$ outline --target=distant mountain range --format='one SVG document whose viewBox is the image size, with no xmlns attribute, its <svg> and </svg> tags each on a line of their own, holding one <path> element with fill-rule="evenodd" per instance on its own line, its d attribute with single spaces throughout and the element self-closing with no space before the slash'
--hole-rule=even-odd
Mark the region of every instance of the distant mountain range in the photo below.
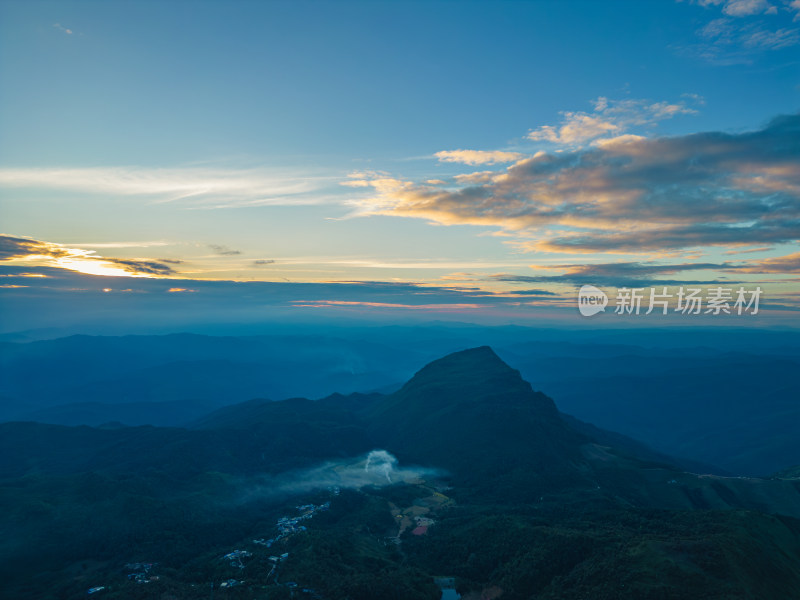
<svg viewBox="0 0 800 600">
<path fill-rule="evenodd" d="M 767 475 L 800 463 L 800 404 L 796 373 L 800 367 L 800 344 L 790 332 L 671 332 L 579 332 L 460 326 L 362 328 L 350 331 L 330 329 L 318 334 L 308 333 L 226 337 L 191 334 L 107 337 L 81 335 L 33 342 L 0 342 L 0 421 L 24 420 L 65 425 L 99 425 L 113 421 L 128 425 L 185 426 L 216 409 L 257 398 L 280 400 L 292 397 L 322 398 L 335 389 L 342 393 L 395 391 L 422 365 L 443 355 L 490 340 L 500 357 L 518 367 L 523 377 L 556 400 L 558 410 L 599 427 L 644 441 L 656 451 L 689 462 L 715 465 L 716 471 L 751 476 Z"/>
<path fill-rule="evenodd" d="M 256 431 L 300 422 L 322 424 L 329 428 L 349 426 L 359 430 L 373 446 L 388 449 L 404 462 L 443 468 L 451 472 L 461 491 L 472 490 L 482 498 L 525 500 L 532 494 L 552 494 L 575 489 L 599 498 L 614 494 L 639 505 L 669 508 L 756 508 L 800 517 L 800 496 L 796 487 L 783 481 L 714 476 L 708 473 L 719 471 L 698 463 L 685 463 L 658 453 L 634 441 L 561 415 L 550 397 L 534 391 L 518 372 L 503 362 L 491 348 L 485 346 L 455 353 L 428 364 L 394 394 L 337 395 L 315 402 L 298 398 L 281 402 L 253 401 L 224 408 L 199 420 L 194 426 L 208 431 L 235 430 Z M 698 468 L 700 476 L 688 474 L 681 467 Z M 619 483 L 621 471 L 625 473 L 624 484 Z M 674 479 L 676 484 L 664 485 Z"/>
</svg>

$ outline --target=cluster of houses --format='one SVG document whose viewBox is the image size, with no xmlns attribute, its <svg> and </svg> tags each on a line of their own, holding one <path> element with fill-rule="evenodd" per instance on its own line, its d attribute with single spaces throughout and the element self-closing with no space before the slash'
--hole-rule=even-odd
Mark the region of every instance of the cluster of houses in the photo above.
<svg viewBox="0 0 800 600">
<path fill-rule="evenodd" d="M 320 505 L 309 504 L 301 505 L 296 507 L 300 514 L 295 517 L 282 517 L 277 521 L 276 526 L 279 533 L 276 537 L 268 539 L 254 539 L 253 544 L 262 545 L 269 548 L 277 542 L 295 533 L 306 531 L 307 527 L 301 523 L 311 518 L 320 511 L 324 511 L 330 509 L 330 501 Z"/>
<path fill-rule="evenodd" d="M 269 548 L 281 540 L 293 534 L 308 530 L 302 522 L 311 518 L 320 511 L 328 510 L 330 506 L 330 501 L 320 505 L 306 504 L 295 507 L 299 512 L 299 516 L 291 517 L 281 517 L 276 524 L 278 535 L 269 539 L 254 539 L 252 543 Z M 228 561 L 232 567 L 244 569 L 245 565 L 243 559 L 252 556 L 252 552 L 237 549 L 221 558 Z M 279 564 L 288 557 L 288 552 L 277 556 L 271 556 L 267 559 L 272 563 L 272 568 L 267 576 L 267 581 L 274 574 Z M 228 580 L 223 587 L 232 587 L 243 582 L 236 583 L 236 580 Z"/>
<path fill-rule="evenodd" d="M 252 553 L 246 550 L 238 550 L 238 549 L 223 556 L 221 560 L 226 560 L 230 562 L 230 566 L 235 567 L 240 569 L 244 569 L 244 563 L 242 559 L 252 556 Z"/>
<path fill-rule="evenodd" d="M 157 563 L 127 563 L 124 568 L 129 572 L 127 576 L 128 579 L 140 584 L 144 584 L 159 580 L 159 577 L 151 574 L 152 569 L 156 566 Z"/>
<path fill-rule="evenodd" d="M 330 501 L 319 505 L 307 504 L 297 506 L 298 515 L 293 517 L 282 517 L 277 521 L 276 526 L 278 533 L 275 537 L 268 539 L 254 539 L 252 543 L 269 548 L 279 541 L 299 532 L 308 530 L 303 522 L 314 517 L 318 512 L 330 510 Z M 159 577 L 152 574 L 153 569 L 158 563 L 143 563 L 137 562 L 125 564 L 128 579 L 141 584 L 157 581 Z M 245 568 L 244 559 L 251 557 L 252 553 L 248 550 L 236 549 L 222 557 L 221 560 L 228 561 L 231 566 L 241 570 Z M 282 584 L 292 589 L 293 593 L 297 593 L 317 599 L 321 599 L 321 595 L 316 590 L 309 588 L 300 588 L 296 581 Z M 267 579 L 271 577 L 280 563 L 288 558 L 289 553 L 284 553 L 280 555 L 271 556 L 267 559 L 273 564 Z M 231 588 L 243 585 L 245 580 L 229 579 L 219 584 L 219 588 Z M 104 585 L 88 589 L 87 594 L 92 595 L 107 589 Z M 337 486 L 329 489 L 335 496 L 340 494 L 340 490 Z"/>
</svg>

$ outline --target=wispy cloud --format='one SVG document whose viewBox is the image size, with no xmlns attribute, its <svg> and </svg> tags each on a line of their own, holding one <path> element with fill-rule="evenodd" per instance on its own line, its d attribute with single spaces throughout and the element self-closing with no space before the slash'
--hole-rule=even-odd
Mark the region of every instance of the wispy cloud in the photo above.
<svg viewBox="0 0 800 600">
<path fill-rule="evenodd" d="M 689 283 L 700 283 L 707 284 L 720 282 L 719 269 L 724 266 L 716 263 L 695 263 L 667 264 L 632 262 L 618 262 L 614 263 L 531 265 L 534 272 L 547 273 L 534 275 L 498 274 L 488 276 L 489 280 L 507 283 L 529 284 L 534 283 L 546 284 L 551 283 L 580 285 L 589 284 L 618 287 L 633 287 L 656 284 L 671 285 Z M 700 279 L 690 276 L 695 271 L 708 272 L 710 276 Z"/>
<path fill-rule="evenodd" d="M 777 14 L 777 8 L 766 0 L 727 0 L 723 8 L 723 12 L 728 15 L 740 17 L 761 14 Z"/>
<path fill-rule="evenodd" d="M 499 307 L 518 304 L 519 300 L 503 294 L 483 290 L 474 286 L 439 285 L 386 281 L 339 281 L 308 283 L 180 279 L 173 277 L 168 279 L 145 278 L 123 282 L 126 288 L 141 293 L 141 298 L 191 291 L 189 295 L 202 305 L 213 300 L 229 307 L 231 302 L 239 308 L 251 308 L 256 311 L 268 306 L 295 310 L 302 307 L 341 309 L 386 309 L 447 311 L 454 310 Z M 16 265 L 0 261 L 0 276 L 8 276 L 6 282 L 11 285 L 31 285 L 31 274 L 45 274 L 39 289 L 49 295 L 84 289 L 118 288 L 116 284 L 107 278 L 84 272 L 72 272 L 53 266 Z M 542 292 L 526 294 L 532 296 L 548 296 Z"/>
<path fill-rule="evenodd" d="M 440 311 L 449 311 L 461 309 L 476 309 L 481 307 L 481 304 L 468 303 L 426 304 L 390 303 L 382 302 L 354 301 L 332 300 L 297 300 L 292 302 L 295 306 L 302 307 L 353 307 L 382 308 L 403 309 L 429 311 L 433 312 Z"/>
<path fill-rule="evenodd" d="M 793 17 L 793 21 L 797 21 L 800 20 L 800 0 L 792 0 L 788 3 L 787 7 L 789 11 L 794 13 Z"/>
<path fill-rule="evenodd" d="M 739 267 L 741 271 L 749 273 L 800 273 L 800 252 L 796 252 L 785 256 L 769 258 L 757 261 L 752 261 Z"/>
<path fill-rule="evenodd" d="M 63 26 L 59 23 L 54 23 L 53 26 L 56 29 L 68 35 L 73 35 L 73 30 L 65 27 Z"/>
<path fill-rule="evenodd" d="M 27 287 L 3 289 L 1 294 L 6 322 L 13 321 L 15 330 L 43 327 L 74 327 L 77 323 L 84 332 L 88 323 L 100 324 L 105 332 L 110 326 L 128 332 L 139 327 L 164 327 L 171 331 L 193 325 L 206 326 L 213 322 L 264 323 L 266 319 L 304 320 L 321 316 L 345 319 L 359 319 L 390 316 L 408 320 L 436 318 L 494 322 L 499 318 L 506 322 L 511 318 L 515 323 L 581 319 L 576 309 L 574 296 L 580 274 L 548 272 L 526 276 L 513 273 L 494 275 L 476 274 L 490 291 L 462 286 L 436 286 L 384 281 L 303 283 L 149 278 L 124 279 L 91 275 L 59 268 L 0 263 L 0 276 L 4 285 Z M 671 285 L 663 273 L 652 280 L 645 276 L 629 278 L 634 287 L 647 287 L 658 284 Z M 777 283 L 762 283 L 771 298 L 775 298 L 786 280 L 782 277 Z M 598 281 L 594 272 L 593 279 L 582 282 L 600 285 L 619 286 L 622 280 Z M 732 274 L 727 280 L 722 277 L 708 283 L 732 285 L 736 282 Z M 786 304 L 796 307 L 798 298 L 787 297 Z M 40 280 L 28 277 L 32 273 L 47 275 Z M 768 318 L 784 319 L 780 313 Z M 751 282 L 755 275 L 747 274 Z"/>
<path fill-rule="evenodd" d="M 777 7 L 772 3 L 767 0 L 697 0 L 697 4 L 704 7 L 721 7 L 723 13 L 730 16 L 739 17 L 749 16 L 763 14 L 777 14 Z"/>
<path fill-rule="evenodd" d="M 471 165 L 495 164 L 515 162 L 524 156 L 517 152 L 495 151 L 465 150 L 455 150 L 451 151 L 441 151 L 434 154 L 441 162 L 460 163 Z"/>
<path fill-rule="evenodd" d="M 228 247 L 223 245 L 213 244 L 209 244 L 208 247 L 216 254 L 222 256 L 234 256 L 242 254 L 242 252 L 238 250 L 232 249 Z"/>
<path fill-rule="evenodd" d="M 531 269 L 537 273 L 546 273 L 535 275 L 501 274 L 489 275 L 488 280 L 510 283 L 572 283 L 578 285 L 589 283 L 619 287 L 624 286 L 648 285 L 660 283 L 666 285 L 689 283 L 715 283 L 727 278 L 727 274 L 738 276 L 743 274 L 754 275 L 779 274 L 787 275 L 800 273 L 800 251 L 785 256 L 745 261 L 664 263 L 660 262 L 636 262 L 628 261 L 582 264 L 570 263 L 531 265 Z M 697 279 L 696 275 L 704 273 L 706 278 Z"/>
<path fill-rule="evenodd" d="M 258 169 L 183 168 L 100 167 L 96 168 L 0 168 L 0 187 L 56 190 L 64 192 L 148 197 L 158 202 L 189 201 L 204 208 L 241 207 L 267 205 L 307 205 L 331 202 L 339 177 L 299 173 L 290 175 Z M 325 191 L 327 185 L 331 190 Z"/>
<path fill-rule="evenodd" d="M 117 242 L 84 243 L 76 243 L 72 245 L 82 248 L 103 249 L 136 248 L 146 248 L 153 247 L 168 246 L 170 242 L 160 241 L 146 241 L 130 242 L 121 241 Z"/>
<path fill-rule="evenodd" d="M 504 294 L 508 294 L 520 296 L 531 296 L 535 297 L 540 296 L 553 296 L 558 295 L 554 292 L 538 289 L 526 289 L 524 290 L 515 290 L 505 291 Z"/>
<path fill-rule="evenodd" d="M 800 238 L 800 114 L 776 118 L 761 130 L 735 134 L 711 132 L 666 138 L 624 137 L 606 141 L 591 148 L 551 154 L 542 153 L 520 161 L 480 182 L 444 188 L 388 177 L 361 181 L 375 192 L 373 196 L 352 201 L 361 213 L 420 218 L 441 224 L 466 224 L 496 226 L 516 237 L 511 241 L 524 250 L 576 253 L 610 252 L 635 253 L 717 246 L 748 246 L 791 242 Z"/>
<path fill-rule="evenodd" d="M 561 123 L 555 126 L 545 125 L 529 132 L 528 138 L 535 141 L 545 141 L 568 146 L 579 146 L 600 138 L 610 138 L 619 136 L 633 127 L 651 126 L 662 120 L 669 119 L 679 115 L 694 114 L 698 112 L 695 106 L 703 102 L 702 98 L 696 95 L 688 95 L 678 102 L 652 101 L 637 99 L 611 100 L 602 96 L 594 101 L 592 112 L 576 112 L 566 111 L 561 113 L 562 117 Z"/>
<path fill-rule="evenodd" d="M 800 43 L 800 29 L 784 28 L 771 30 L 764 28 L 760 23 L 743 23 L 727 18 L 719 18 L 710 22 L 698 31 L 699 36 L 707 43 L 703 48 L 703 57 L 712 60 L 735 62 L 749 61 L 752 54 L 760 51 L 784 48 Z"/>
<path fill-rule="evenodd" d="M 709 8 L 720 10 L 721 14 L 697 30 L 698 43 L 677 49 L 683 53 L 695 56 L 713 64 L 723 65 L 752 63 L 760 55 L 766 52 L 787 48 L 800 44 L 800 29 L 792 26 L 792 21 L 797 21 L 800 14 L 800 4 L 797 0 L 774 2 L 766 0 L 699 0 L 697 4 Z"/>
</svg>

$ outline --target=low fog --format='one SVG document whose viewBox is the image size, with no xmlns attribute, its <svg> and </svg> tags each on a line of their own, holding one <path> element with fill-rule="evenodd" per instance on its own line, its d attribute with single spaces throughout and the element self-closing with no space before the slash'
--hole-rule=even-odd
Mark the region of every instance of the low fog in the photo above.
<svg viewBox="0 0 800 600">
<path fill-rule="evenodd" d="M 401 483 L 416 483 L 422 480 L 447 475 L 443 470 L 416 466 L 400 466 L 397 458 L 386 450 L 376 449 L 363 456 L 325 462 L 318 466 L 302 470 L 284 473 L 277 476 L 262 479 L 246 493 L 244 501 L 251 501 L 262 498 L 296 495 L 329 488 L 358 489 L 369 486 L 381 487 Z"/>
</svg>

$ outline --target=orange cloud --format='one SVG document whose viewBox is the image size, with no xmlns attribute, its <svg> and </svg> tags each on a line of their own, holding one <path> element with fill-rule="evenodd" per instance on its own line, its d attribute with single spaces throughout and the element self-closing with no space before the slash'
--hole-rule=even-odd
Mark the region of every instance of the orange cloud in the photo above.
<svg viewBox="0 0 800 600">
<path fill-rule="evenodd" d="M 523 155 L 516 152 L 494 151 L 466 150 L 456 150 L 452 151 L 441 151 L 434 154 L 441 162 L 460 163 L 471 165 L 493 164 L 513 162 L 519 160 Z"/>
<path fill-rule="evenodd" d="M 441 225 L 462 224 L 492 226 L 514 235 L 518 246 L 524 250 L 566 253 L 664 253 L 713 246 L 743 247 L 800 241 L 800 158 L 795 141 L 800 122 L 800 114 L 776 118 L 761 130 L 736 134 L 710 132 L 676 137 L 647 139 L 625 136 L 609 139 L 586 150 L 557 153 L 541 153 L 518 161 L 500 173 L 482 172 L 455 177 L 457 186 L 446 188 L 380 175 L 358 180 L 376 192 L 373 196 L 352 201 L 359 213 L 419 218 Z M 646 106 L 650 115 L 672 115 L 685 109 L 657 103 Z M 612 115 L 620 106 L 608 104 L 601 110 Z"/>
<path fill-rule="evenodd" d="M 89 274 L 105 276 L 151 277 L 175 274 L 173 268 L 163 262 L 146 259 L 123 259 L 98 256 L 91 250 L 69 248 L 59 244 L 26 238 L 0 234 L 0 261 L 58 267 Z M 27 276 L 45 276 L 37 274 Z"/>
</svg>

